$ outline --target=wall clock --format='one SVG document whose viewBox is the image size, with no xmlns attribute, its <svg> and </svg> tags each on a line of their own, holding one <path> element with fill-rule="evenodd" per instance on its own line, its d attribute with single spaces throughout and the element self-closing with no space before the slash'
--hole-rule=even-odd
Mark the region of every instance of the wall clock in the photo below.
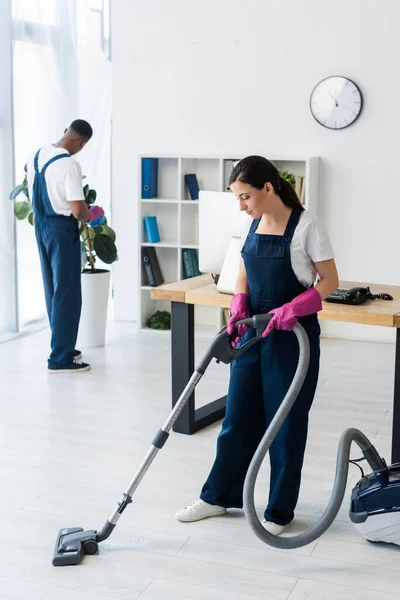
<svg viewBox="0 0 400 600">
<path fill-rule="evenodd" d="M 311 113 L 318 123 L 329 129 L 337 130 L 346 128 L 356 121 L 362 111 L 363 101 L 361 91 L 355 83 L 346 77 L 340 76 L 332 76 L 324 79 L 317 84 L 311 93 L 310 104 Z"/>
</svg>

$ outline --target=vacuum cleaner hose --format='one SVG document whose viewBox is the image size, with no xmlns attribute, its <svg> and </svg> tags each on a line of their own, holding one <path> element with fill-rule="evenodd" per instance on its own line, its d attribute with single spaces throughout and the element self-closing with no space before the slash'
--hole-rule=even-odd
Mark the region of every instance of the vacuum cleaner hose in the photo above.
<svg viewBox="0 0 400 600">
<path fill-rule="evenodd" d="M 261 465 L 284 420 L 291 409 L 299 393 L 307 373 L 309 361 L 309 342 L 307 334 L 301 325 L 297 324 L 293 330 L 299 342 L 299 361 L 292 383 L 273 420 L 254 455 L 246 476 L 243 496 L 245 516 L 251 528 L 260 540 L 273 547 L 283 549 L 292 549 L 304 546 L 319 538 L 331 525 L 340 509 L 346 489 L 351 445 L 353 441 L 359 446 L 373 470 L 380 470 L 386 468 L 384 463 L 366 436 L 359 430 L 352 428 L 345 430 L 340 438 L 337 456 L 335 479 L 332 494 L 325 512 L 313 527 L 299 535 L 287 537 L 278 537 L 268 532 L 263 526 L 258 517 L 254 503 L 254 493 L 256 481 Z"/>
</svg>

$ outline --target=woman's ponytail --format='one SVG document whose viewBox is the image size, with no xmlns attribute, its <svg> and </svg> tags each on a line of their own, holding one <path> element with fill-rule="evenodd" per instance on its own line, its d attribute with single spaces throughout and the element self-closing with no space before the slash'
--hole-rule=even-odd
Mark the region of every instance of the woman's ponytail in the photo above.
<svg viewBox="0 0 400 600">
<path fill-rule="evenodd" d="M 304 207 L 299 198 L 294 188 L 288 181 L 281 177 L 279 177 L 278 189 L 275 190 L 281 199 L 284 204 L 291 208 L 298 208 L 303 211 Z"/>
</svg>

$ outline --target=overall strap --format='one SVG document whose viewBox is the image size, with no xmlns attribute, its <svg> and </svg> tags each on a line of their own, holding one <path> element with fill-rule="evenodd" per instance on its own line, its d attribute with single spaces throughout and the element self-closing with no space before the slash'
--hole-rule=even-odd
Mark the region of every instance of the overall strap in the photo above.
<svg viewBox="0 0 400 600">
<path fill-rule="evenodd" d="M 61 158 L 70 156 L 67 153 L 56 155 L 47 162 L 39 172 L 38 159 L 40 150 L 39 148 L 34 158 L 34 163 L 35 175 L 33 185 L 32 205 L 35 215 L 41 217 L 53 216 L 57 214 L 52 207 L 47 190 L 46 182 L 44 176 L 46 170 L 49 165 L 55 161 Z"/>
<path fill-rule="evenodd" d="M 62 154 L 58 155 L 57 155 L 51 158 L 43 167 L 41 171 L 42 174 L 44 174 L 47 168 L 54 162 L 62 158 L 71 156 L 67 153 Z"/>
<path fill-rule="evenodd" d="M 294 233 L 299 221 L 302 212 L 300 208 L 293 208 L 286 227 L 284 235 L 285 238 L 291 241 L 293 237 Z"/>
<path fill-rule="evenodd" d="M 294 232 L 298 224 L 300 216 L 302 211 L 298 208 L 294 208 L 291 213 L 284 233 L 284 237 L 291 240 L 294 234 Z M 255 233 L 259 224 L 261 220 L 261 217 L 257 219 L 254 219 L 251 225 L 249 232 Z"/>
<path fill-rule="evenodd" d="M 35 173 L 37 173 L 39 172 L 38 167 L 38 159 L 40 151 L 40 148 L 36 153 L 34 159 L 34 167 Z"/>
<path fill-rule="evenodd" d="M 259 219 L 254 219 L 251 224 L 249 231 L 249 233 L 255 233 L 256 230 L 261 219 L 262 218 L 257 218 Z"/>
</svg>

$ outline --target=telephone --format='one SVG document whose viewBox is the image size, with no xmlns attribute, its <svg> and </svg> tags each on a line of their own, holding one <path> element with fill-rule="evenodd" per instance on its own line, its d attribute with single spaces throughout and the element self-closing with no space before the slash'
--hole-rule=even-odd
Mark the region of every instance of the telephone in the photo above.
<svg viewBox="0 0 400 600">
<path fill-rule="evenodd" d="M 345 289 L 338 289 L 325 299 L 328 302 L 344 304 L 358 305 L 363 303 L 368 300 L 372 300 L 377 298 L 385 300 L 393 300 L 393 297 L 389 294 L 385 293 L 377 294 L 372 294 L 369 287 L 355 287 L 347 290 Z"/>
</svg>

